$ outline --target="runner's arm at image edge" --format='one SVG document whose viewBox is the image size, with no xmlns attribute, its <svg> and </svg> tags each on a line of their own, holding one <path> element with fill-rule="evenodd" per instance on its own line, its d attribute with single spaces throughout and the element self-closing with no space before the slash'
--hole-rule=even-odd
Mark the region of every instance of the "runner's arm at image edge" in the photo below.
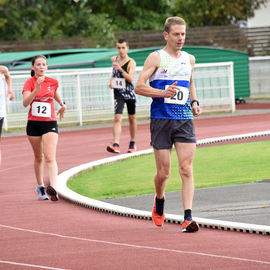
<svg viewBox="0 0 270 270">
<path fill-rule="evenodd" d="M 195 84 L 194 83 L 193 76 L 195 64 L 195 57 L 193 55 L 189 55 L 190 57 L 190 62 L 192 67 L 192 71 L 190 81 L 190 101 L 195 100 L 197 99 L 196 92 Z M 192 105 L 192 111 L 194 116 L 199 116 L 201 113 L 201 109 L 198 105 L 197 102 L 194 102 Z"/>
<path fill-rule="evenodd" d="M 7 94 L 10 95 L 10 100 L 14 99 L 15 95 L 15 94 L 12 90 L 12 82 L 11 77 L 9 73 L 8 68 L 4 66 L 0 66 L 0 73 L 3 73 L 4 76 L 7 84 Z"/>
</svg>

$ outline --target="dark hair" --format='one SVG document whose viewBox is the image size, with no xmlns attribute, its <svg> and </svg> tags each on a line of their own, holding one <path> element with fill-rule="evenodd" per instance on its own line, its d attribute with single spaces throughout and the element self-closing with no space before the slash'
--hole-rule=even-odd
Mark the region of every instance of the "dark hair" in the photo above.
<svg viewBox="0 0 270 270">
<path fill-rule="evenodd" d="M 128 41 L 127 41 L 124 39 L 120 39 L 116 42 L 118 43 L 122 44 L 120 43 L 126 43 L 127 45 L 128 46 L 129 46 Z"/>
<path fill-rule="evenodd" d="M 47 63 L 47 58 L 43 55 L 38 55 L 32 58 L 32 67 L 35 63 L 35 62 L 38 58 L 42 58 L 46 60 Z M 31 70 L 31 76 L 33 77 L 35 74 L 34 70 Z"/>
</svg>

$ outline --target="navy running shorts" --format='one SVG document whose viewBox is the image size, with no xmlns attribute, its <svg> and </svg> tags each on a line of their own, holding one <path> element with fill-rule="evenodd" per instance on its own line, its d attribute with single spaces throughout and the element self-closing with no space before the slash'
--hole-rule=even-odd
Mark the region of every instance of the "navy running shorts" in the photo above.
<svg viewBox="0 0 270 270">
<path fill-rule="evenodd" d="M 133 115 L 136 114 L 136 100 L 134 100 L 114 99 L 114 106 L 115 114 L 122 114 L 123 112 L 125 102 L 127 106 L 127 111 L 129 115 Z"/>
<path fill-rule="evenodd" d="M 4 120 L 4 117 L 1 118 L 0 116 L 0 138 L 1 140 L 2 128 Z"/>
<path fill-rule="evenodd" d="M 174 142 L 189 143 L 196 143 L 196 139 L 194 125 L 193 120 L 180 120 L 158 119 L 151 119 L 150 125 L 151 137 L 151 145 L 156 149 L 172 149 Z"/>
<path fill-rule="evenodd" d="M 57 121 L 35 121 L 29 120 L 27 124 L 26 131 L 27 135 L 30 136 L 41 136 L 49 132 L 53 132 L 58 133 L 58 128 Z"/>
</svg>

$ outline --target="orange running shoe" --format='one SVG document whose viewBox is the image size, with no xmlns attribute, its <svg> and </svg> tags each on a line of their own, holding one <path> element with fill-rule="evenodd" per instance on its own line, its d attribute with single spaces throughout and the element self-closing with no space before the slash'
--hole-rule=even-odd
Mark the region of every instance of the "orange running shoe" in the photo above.
<svg viewBox="0 0 270 270">
<path fill-rule="evenodd" d="M 128 153 L 132 153 L 136 151 L 136 146 L 135 142 L 130 142 L 128 150 Z"/>
<path fill-rule="evenodd" d="M 188 221 L 189 220 L 185 220 L 182 224 L 182 232 L 195 232 L 199 230 L 199 226 L 196 221 L 192 220 Z"/>
<path fill-rule="evenodd" d="M 107 151 L 113 153 L 120 153 L 120 146 L 118 144 L 114 143 L 115 144 L 111 144 L 107 146 Z"/>
<path fill-rule="evenodd" d="M 163 214 L 161 217 L 158 213 L 157 215 L 156 208 L 156 196 L 154 200 L 154 205 L 152 213 L 152 218 L 155 224 L 155 225 L 160 227 L 163 226 L 165 218 L 165 214 L 163 210 Z"/>
</svg>

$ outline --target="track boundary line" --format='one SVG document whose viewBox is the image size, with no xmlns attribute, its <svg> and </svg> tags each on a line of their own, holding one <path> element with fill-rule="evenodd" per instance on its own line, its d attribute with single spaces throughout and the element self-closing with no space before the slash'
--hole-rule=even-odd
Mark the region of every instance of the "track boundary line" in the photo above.
<svg viewBox="0 0 270 270">
<path fill-rule="evenodd" d="M 91 242 L 95 243 L 126 247 L 140 249 L 145 249 L 158 251 L 175 253 L 186 254 L 202 256 L 217 258 L 230 260 L 247 262 L 261 264 L 265 264 L 270 265 L 270 261 L 264 261 L 252 259 L 236 257 L 220 255 L 200 252 L 190 251 L 179 250 L 175 249 L 163 248 L 149 246 L 145 246 L 125 243 L 109 241 L 101 240 L 86 238 L 71 236 L 54 233 L 38 231 L 37 230 L 27 229 L 11 226 L 0 224 L 0 227 L 8 229 L 22 231 L 26 232 L 39 234 L 43 235 L 47 235 L 64 239 L 71 239 L 75 240 Z M 58 269 L 60 268 L 43 268 L 46 269 Z M 61 270 L 66 270 L 68 269 L 59 269 Z"/>
<path fill-rule="evenodd" d="M 153 149 L 149 149 L 120 155 L 102 159 L 77 166 L 65 171 L 58 175 L 57 187 L 56 188 L 60 196 L 74 203 L 96 210 L 113 214 L 135 218 L 151 220 L 152 218 L 152 213 L 148 211 L 144 211 L 116 205 L 92 199 L 81 195 L 71 190 L 66 186 L 69 179 L 84 171 L 92 169 L 99 166 L 116 162 L 129 158 L 152 153 Z M 201 227 L 205 227 L 213 229 L 219 229 L 223 230 L 243 232 L 266 235 L 270 235 L 270 226 L 259 225 L 244 223 L 224 221 L 196 217 L 196 220 Z M 213 144 L 219 142 L 232 141 L 241 139 L 245 139 L 270 135 L 270 130 L 265 131 L 228 136 L 198 140 L 197 145 Z M 181 224 L 184 220 L 182 215 L 165 214 L 165 222 Z"/>
<path fill-rule="evenodd" d="M 39 265 L 29 264 L 16 262 L 3 260 L 0 260 L 0 265 L 1 263 L 4 264 L 17 265 L 27 267 L 42 269 L 55 270 L 67 270 L 69 269 L 58 268 L 45 266 Z"/>
</svg>

